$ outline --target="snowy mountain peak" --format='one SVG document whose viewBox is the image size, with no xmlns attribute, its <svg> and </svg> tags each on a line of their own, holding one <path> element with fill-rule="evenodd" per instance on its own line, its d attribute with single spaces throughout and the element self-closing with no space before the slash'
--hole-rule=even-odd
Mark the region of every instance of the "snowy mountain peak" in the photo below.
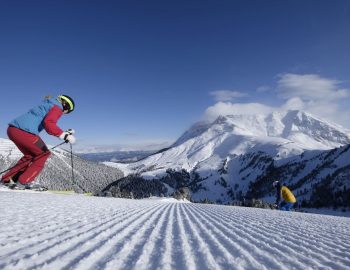
<svg viewBox="0 0 350 270">
<path fill-rule="evenodd" d="M 212 126 L 212 123 L 204 122 L 205 121 L 196 123 L 193 125 L 174 143 L 173 147 L 181 144 L 192 138 L 199 136 L 206 131 Z"/>
<path fill-rule="evenodd" d="M 163 172 L 167 168 L 185 169 L 191 171 L 200 168 L 217 169 L 222 166 L 223 162 L 230 160 L 232 156 L 261 152 L 277 160 L 302 154 L 306 150 L 326 150 L 342 146 L 346 144 L 350 144 L 350 131 L 339 126 L 319 119 L 306 112 L 300 111 L 280 111 L 264 115 L 259 114 L 253 115 L 228 115 L 220 116 L 214 121 L 210 123 L 206 122 L 200 122 L 195 124 L 189 129 L 167 150 L 149 157 L 135 164 L 130 164 L 130 171 L 154 171 L 156 175 Z"/>
<path fill-rule="evenodd" d="M 132 177 L 126 181 L 141 181 L 137 178 L 132 178 L 135 173 L 144 179 L 160 181 L 168 188 L 175 189 L 181 186 L 187 186 L 191 188 L 194 198 L 200 200 L 206 199 L 214 200 L 220 203 L 235 200 L 242 200 L 247 194 L 252 198 L 260 198 L 264 196 L 270 196 L 272 190 L 271 179 L 278 179 L 292 184 L 298 198 L 310 200 L 312 194 L 320 194 L 310 191 L 310 186 L 317 184 L 325 179 L 331 172 L 340 182 L 342 187 L 348 183 L 341 179 L 348 179 L 349 163 L 350 132 L 346 129 L 318 118 L 306 112 L 293 110 L 275 112 L 264 115 L 228 115 L 220 116 L 212 123 L 204 122 L 196 123 L 180 137 L 176 143 L 166 150 L 150 156 L 135 163 L 114 165 Z M 325 184 L 330 187 L 329 178 Z"/>
<path fill-rule="evenodd" d="M 339 146 L 350 143 L 350 131 L 337 125 L 318 118 L 308 113 L 300 111 L 288 111 L 282 121 L 285 127 L 281 137 L 294 141 L 299 142 L 310 138 L 323 145 L 327 148 L 339 147 Z"/>
<path fill-rule="evenodd" d="M 231 133 L 242 136 L 263 137 L 279 137 L 302 145 L 307 144 L 305 149 L 328 149 L 350 143 L 350 131 L 338 125 L 320 119 L 308 113 L 297 110 L 292 110 L 283 112 L 274 112 L 267 115 L 230 115 L 220 116 L 214 121 L 210 123 L 206 122 L 200 122 L 195 124 L 181 136 L 173 146 L 176 146 L 186 142 L 188 140 L 199 137 L 206 132 L 212 132 L 214 136 L 224 133 Z M 313 140 L 312 145 L 309 144 Z"/>
</svg>

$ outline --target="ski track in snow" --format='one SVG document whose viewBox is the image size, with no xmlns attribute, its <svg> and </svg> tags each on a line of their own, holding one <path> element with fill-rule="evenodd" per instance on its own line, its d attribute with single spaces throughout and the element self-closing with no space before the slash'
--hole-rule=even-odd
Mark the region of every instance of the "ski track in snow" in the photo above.
<svg viewBox="0 0 350 270">
<path fill-rule="evenodd" d="M 82 195 L 62 195 L 46 193 L 14 192 L 0 191 L 1 210 L 0 215 L 0 269 L 146 269 L 297 269 L 350 269 L 350 218 L 236 207 L 180 203 L 161 200 L 132 200 L 108 198 L 87 197 Z"/>
</svg>

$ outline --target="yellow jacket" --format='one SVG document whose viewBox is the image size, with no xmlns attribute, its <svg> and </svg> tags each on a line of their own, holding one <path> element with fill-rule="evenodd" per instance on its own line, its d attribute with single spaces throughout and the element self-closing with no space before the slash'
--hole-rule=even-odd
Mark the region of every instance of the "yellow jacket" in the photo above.
<svg viewBox="0 0 350 270">
<path fill-rule="evenodd" d="M 285 186 L 282 186 L 281 188 L 281 192 L 282 198 L 286 201 L 284 202 L 291 203 L 295 203 L 296 201 L 296 199 L 292 192 Z"/>
</svg>

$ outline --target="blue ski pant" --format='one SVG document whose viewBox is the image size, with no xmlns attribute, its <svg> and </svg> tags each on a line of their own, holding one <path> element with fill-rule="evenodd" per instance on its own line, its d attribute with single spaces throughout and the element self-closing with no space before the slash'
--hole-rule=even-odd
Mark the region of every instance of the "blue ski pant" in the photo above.
<svg viewBox="0 0 350 270">
<path fill-rule="evenodd" d="M 285 211 L 289 211 L 293 208 L 294 204 L 295 203 L 285 202 L 281 202 L 279 208 L 280 210 Z"/>
</svg>

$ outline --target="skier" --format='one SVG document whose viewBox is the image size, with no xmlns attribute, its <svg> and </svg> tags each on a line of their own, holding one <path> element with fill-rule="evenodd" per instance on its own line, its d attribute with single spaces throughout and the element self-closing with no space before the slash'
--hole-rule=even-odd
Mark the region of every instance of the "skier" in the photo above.
<svg viewBox="0 0 350 270">
<path fill-rule="evenodd" d="M 56 124 L 62 114 L 67 114 L 71 112 L 75 109 L 75 105 L 73 99 L 66 95 L 59 95 L 56 99 L 49 96 L 45 98 L 42 103 L 10 122 L 7 131 L 8 136 L 23 154 L 23 156 L 11 170 L 2 176 L 2 183 L 12 189 L 23 189 L 30 188 L 29 183 L 33 182 L 42 170 L 51 153 L 42 139 L 38 135 L 44 128 L 48 134 L 55 136 L 65 141 L 73 144 L 76 138 L 73 136 L 74 130 L 70 129 L 66 131 L 62 131 Z"/>
<path fill-rule="evenodd" d="M 296 202 L 296 198 L 295 197 L 288 187 L 287 187 L 283 185 L 278 181 L 274 181 L 273 184 L 273 185 L 276 189 L 276 204 L 279 208 L 281 210 L 286 211 L 290 211 L 293 207 Z M 283 199 L 282 203 L 281 201 L 281 196 Z"/>
</svg>

